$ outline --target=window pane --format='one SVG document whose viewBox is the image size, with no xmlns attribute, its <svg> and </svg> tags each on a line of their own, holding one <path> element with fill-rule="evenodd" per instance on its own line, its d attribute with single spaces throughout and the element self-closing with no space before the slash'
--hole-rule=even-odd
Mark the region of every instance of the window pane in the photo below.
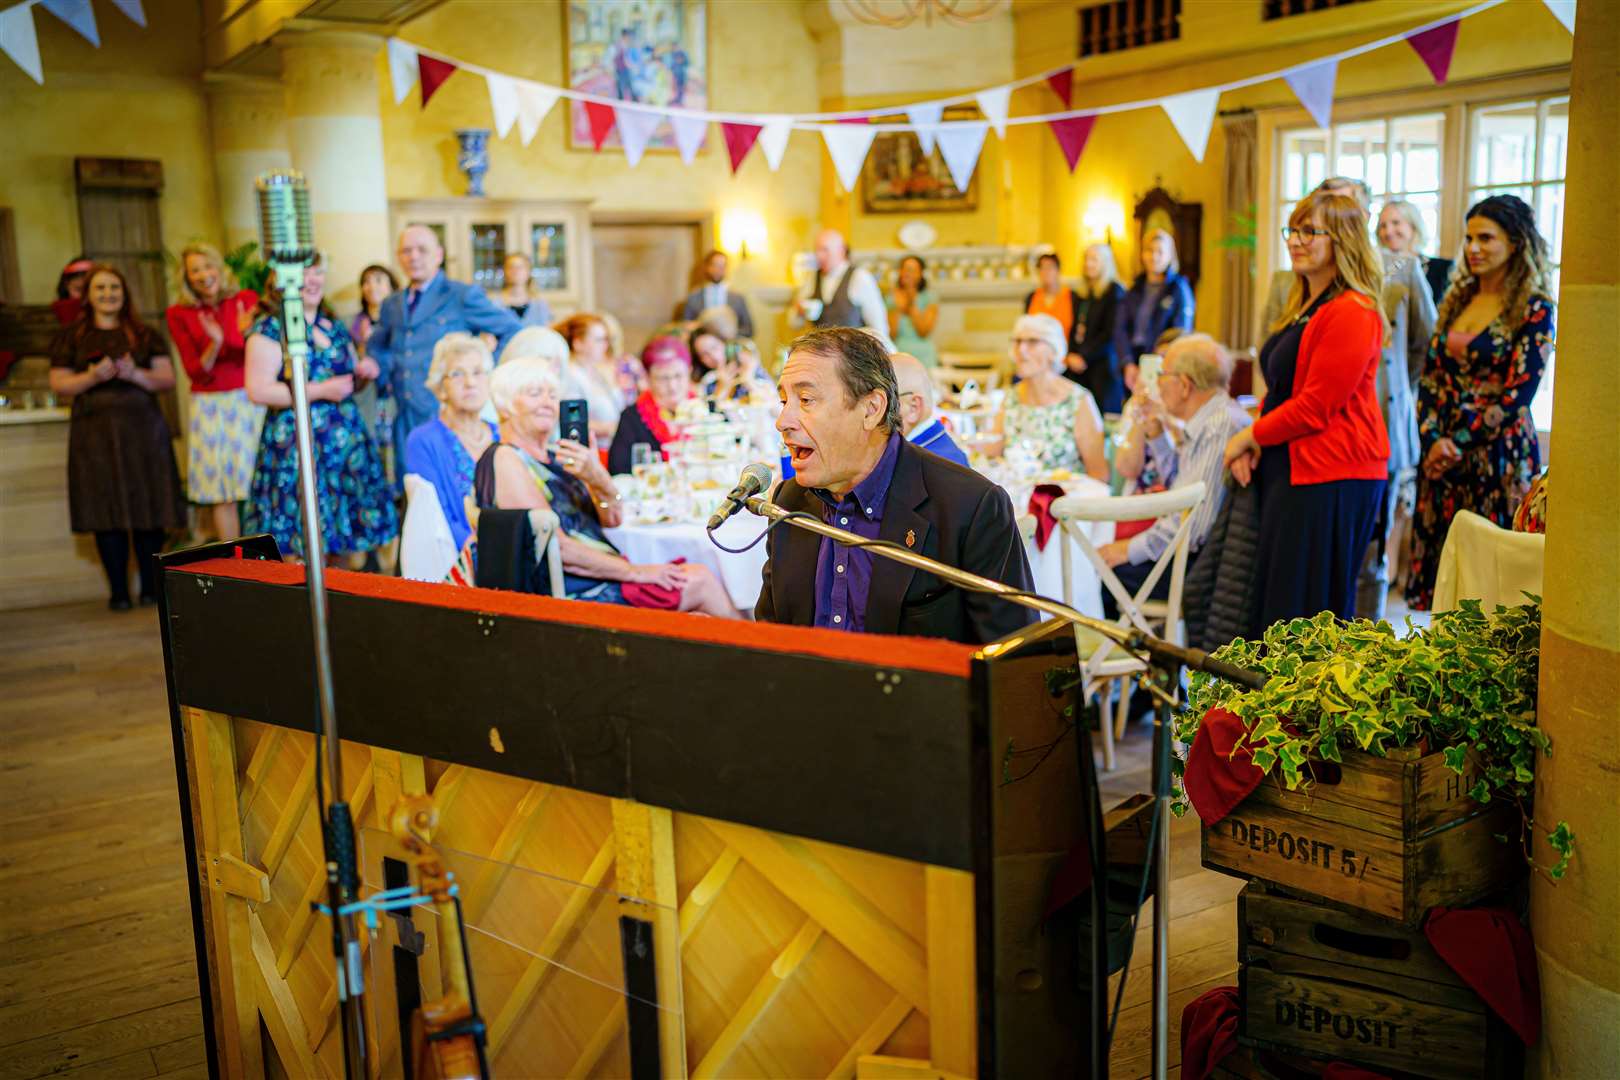
<svg viewBox="0 0 1620 1080">
<path fill-rule="evenodd" d="M 1323 179 L 1328 135 L 1327 131 L 1308 129 L 1287 132 L 1284 139 L 1282 176 L 1283 180 L 1282 197 L 1289 201 L 1296 201 Z"/>
<path fill-rule="evenodd" d="M 1522 183 L 1532 179 L 1537 107 L 1532 101 L 1482 108 L 1475 113 L 1473 160 L 1473 178 L 1476 185 L 1500 185 Z"/>
<path fill-rule="evenodd" d="M 1540 179 L 1564 179 L 1568 137 L 1568 97 L 1550 100 L 1543 125 L 1542 147 L 1539 168 Z"/>
<path fill-rule="evenodd" d="M 1440 186 L 1443 115 L 1437 113 L 1395 118 L 1390 125 L 1392 134 L 1390 191 L 1395 192 L 1436 191 Z"/>
<path fill-rule="evenodd" d="M 1564 232 L 1564 207 L 1565 187 L 1563 183 L 1541 185 L 1536 190 L 1536 198 L 1533 204 L 1538 229 L 1547 240 L 1552 261 L 1555 265 L 1561 263 L 1561 243 Z"/>
<path fill-rule="evenodd" d="M 1440 195 L 1434 192 L 1408 193 L 1404 199 L 1417 207 L 1422 224 L 1423 239 L 1419 249 L 1426 255 L 1433 256 L 1440 255 L 1439 244 L 1439 203 Z"/>
<path fill-rule="evenodd" d="M 472 253 L 472 282 L 485 290 L 499 288 L 504 285 L 504 270 L 503 265 L 507 251 L 505 225 L 498 223 L 476 223 L 470 226 L 470 245 Z"/>
<path fill-rule="evenodd" d="M 1362 180 L 1369 184 L 1374 195 L 1385 193 L 1387 168 L 1385 138 L 1385 121 L 1377 120 L 1337 126 L 1335 130 L 1337 146 L 1334 174 Z"/>
</svg>

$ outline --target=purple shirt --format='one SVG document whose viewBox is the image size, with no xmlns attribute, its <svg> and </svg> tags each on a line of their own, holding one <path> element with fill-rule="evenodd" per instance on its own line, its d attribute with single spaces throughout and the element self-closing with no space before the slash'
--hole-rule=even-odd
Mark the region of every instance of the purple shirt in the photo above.
<svg viewBox="0 0 1620 1080">
<path fill-rule="evenodd" d="M 840 544 L 829 538 L 822 538 L 820 546 L 815 582 L 816 590 L 815 626 L 854 632 L 863 632 L 874 557 L 869 551 Z M 823 521 L 868 539 L 878 539 L 887 495 L 899 454 L 901 435 L 891 433 L 887 446 L 873 471 L 840 500 L 824 489 L 810 489 L 823 503 Z"/>
</svg>

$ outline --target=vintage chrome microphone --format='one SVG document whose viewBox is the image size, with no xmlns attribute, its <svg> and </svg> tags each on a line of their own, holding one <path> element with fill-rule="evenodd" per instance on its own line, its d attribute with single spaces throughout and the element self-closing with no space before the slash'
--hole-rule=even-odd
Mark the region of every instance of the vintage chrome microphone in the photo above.
<svg viewBox="0 0 1620 1080">
<path fill-rule="evenodd" d="M 309 600 L 320 729 L 324 738 L 328 797 L 323 831 L 332 918 L 336 984 L 344 1046 L 345 1074 L 352 1079 L 369 1077 L 363 1001 L 364 979 L 359 931 L 354 914 L 340 913 L 358 898 L 359 885 L 355 834 L 351 810 L 343 796 L 341 747 L 336 724 L 324 562 L 307 385 L 309 348 L 302 296 L 303 272 L 316 259 L 308 187 L 302 174 L 293 170 L 276 170 L 259 175 L 256 184 L 263 251 L 282 293 L 281 312 L 285 379 L 293 393 L 307 585 Z"/>
</svg>

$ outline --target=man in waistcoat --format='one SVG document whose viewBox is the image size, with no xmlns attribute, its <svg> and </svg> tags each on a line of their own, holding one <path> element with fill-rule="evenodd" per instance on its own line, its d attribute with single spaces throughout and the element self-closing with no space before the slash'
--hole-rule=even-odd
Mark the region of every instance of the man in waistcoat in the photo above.
<svg viewBox="0 0 1620 1080">
<path fill-rule="evenodd" d="M 889 338 L 887 313 L 881 290 L 870 272 L 850 263 L 848 243 L 838 231 L 829 229 L 818 234 L 815 241 L 816 274 L 796 298 L 790 311 L 790 324 L 795 328 L 823 329 L 837 327 L 863 328 L 871 332 L 892 352 L 893 346 Z"/>
</svg>

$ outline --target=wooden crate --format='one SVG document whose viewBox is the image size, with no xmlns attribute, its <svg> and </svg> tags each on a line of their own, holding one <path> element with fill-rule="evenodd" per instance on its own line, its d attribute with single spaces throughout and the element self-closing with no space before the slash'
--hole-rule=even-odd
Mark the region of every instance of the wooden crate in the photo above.
<svg viewBox="0 0 1620 1080">
<path fill-rule="evenodd" d="M 1496 840 L 1496 834 L 1519 835 L 1518 809 L 1505 801 L 1481 805 L 1467 795 L 1479 771 L 1476 760 L 1463 777 L 1445 767 L 1442 753 L 1420 755 L 1414 750 L 1394 750 L 1385 759 L 1350 751 L 1342 764 L 1315 763 L 1315 782 L 1291 792 L 1270 776 L 1226 818 L 1202 831 L 1203 866 L 1238 876 L 1271 882 L 1295 893 L 1365 911 L 1415 927 L 1431 906 L 1462 906 L 1503 889 L 1526 871 L 1518 844 Z"/>
<path fill-rule="evenodd" d="M 1239 896 L 1240 1043 L 1249 1047 L 1324 1060 L 1342 1060 L 1380 1070 L 1443 1080 L 1522 1076 L 1524 1048 L 1516 1036 L 1436 954 L 1421 932 L 1270 891 L 1253 882 Z"/>
</svg>

